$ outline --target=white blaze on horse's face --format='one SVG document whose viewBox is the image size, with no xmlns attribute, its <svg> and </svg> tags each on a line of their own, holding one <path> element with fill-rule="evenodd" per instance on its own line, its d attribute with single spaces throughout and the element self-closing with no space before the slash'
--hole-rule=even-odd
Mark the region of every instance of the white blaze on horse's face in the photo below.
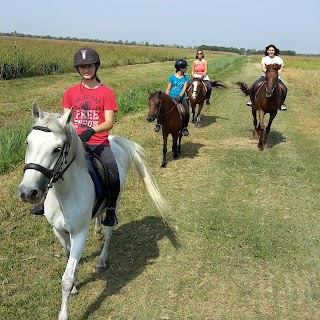
<svg viewBox="0 0 320 320">
<path fill-rule="evenodd" d="M 192 98 L 195 99 L 196 99 L 197 95 L 197 91 L 198 81 L 194 81 L 193 84 Z"/>
</svg>

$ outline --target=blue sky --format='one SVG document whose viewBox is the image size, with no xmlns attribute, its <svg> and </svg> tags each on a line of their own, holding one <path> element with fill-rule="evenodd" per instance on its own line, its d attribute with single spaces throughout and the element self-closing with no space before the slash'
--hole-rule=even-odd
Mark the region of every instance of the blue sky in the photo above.
<svg viewBox="0 0 320 320">
<path fill-rule="evenodd" d="M 0 32 L 16 32 L 35 35 L 45 35 L 97 39 L 102 40 L 148 42 L 152 44 L 182 45 L 186 46 L 211 45 L 262 50 L 269 44 L 275 44 L 280 50 L 293 50 L 297 53 L 320 54 L 320 0 L 306 0 L 302 1 L 284 0 L 263 1 L 259 0 L 208 0 L 194 1 L 186 0 L 182 1 L 162 0 L 124 0 L 118 1 L 96 0 L 58 0 L 52 1 L 26 0 L 2 0 L 1 7 Z"/>
</svg>

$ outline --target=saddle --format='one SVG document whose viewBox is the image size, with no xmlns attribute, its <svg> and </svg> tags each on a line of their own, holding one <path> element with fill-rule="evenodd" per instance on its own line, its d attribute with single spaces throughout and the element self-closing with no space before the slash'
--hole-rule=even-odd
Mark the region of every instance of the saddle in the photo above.
<svg viewBox="0 0 320 320">
<path fill-rule="evenodd" d="M 177 102 L 173 99 L 176 106 L 178 110 L 180 117 L 181 121 L 182 120 L 186 117 L 186 111 L 183 105 L 181 104 L 183 103 L 179 103 Z"/>
<path fill-rule="evenodd" d="M 207 92 L 207 87 L 206 83 L 202 80 L 201 81 L 205 89 L 205 92 Z M 194 81 L 192 79 L 192 81 L 189 85 L 186 91 L 186 92 L 190 91 L 192 82 Z M 196 77 L 195 79 L 197 79 Z"/>
<path fill-rule="evenodd" d="M 266 81 L 262 81 L 258 82 L 256 86 L 255 87 L 254 89 L 253 87 L 254 93 L 254 97 L 256 96 L 261 89 L 265 82 Z M 280 91 L 281 89 L 281 94 L 282 98 L 284 98 L 286 94 L 286 90 L 284 86 L 280 83 L 279 82 Z"/>
<path fill-rule="evenodd" d="M 91 177 L 94 184 L 97 200 L 97 202 L 93 210 L 92 214 L 92 218 L 94 217 L 101 205 L 105 200 L 109 201 L 108 196 L 109 195 L 108 190 L 108 182 L 107 173 L 104 165 L 101 160 L 91 149 L 86 146 L 85 149 L 86 151 L 85 158 L 89 171 Z"/>
</svg>

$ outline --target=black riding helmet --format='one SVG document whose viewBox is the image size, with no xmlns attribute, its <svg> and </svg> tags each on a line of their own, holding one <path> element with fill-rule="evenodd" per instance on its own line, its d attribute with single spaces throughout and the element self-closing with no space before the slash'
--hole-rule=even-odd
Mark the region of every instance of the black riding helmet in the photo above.
<svg viewBox="0 0 320 320">
<path fill-rule="evenodd" d="M 88 47 L 84 47 L 76 51 L 74 55 L 74 65 L 76 68 L 82 65 L 95 64 L 98 66 L 100 65 L 100 59 L 98 53 L 93 49 Z"/>
<path fill-rule="evenodd" d="M 175 62 L 175 66 L 176 70 L 178 70 L 182 68 L 184 68 L 188 66 L 189 66 L 189 65 L 186 60 L 182 59 L 180 59 Z"/>
</svg>

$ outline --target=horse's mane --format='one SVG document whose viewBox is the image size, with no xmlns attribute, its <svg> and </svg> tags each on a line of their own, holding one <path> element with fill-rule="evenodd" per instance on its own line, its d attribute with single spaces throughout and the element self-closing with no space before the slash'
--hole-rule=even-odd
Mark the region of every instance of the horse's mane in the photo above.
<svg viewBox="0 0 320 320">
<path fill-rule="evenodd" d="M 85 151 L 83 147 L 82 143 L 77 134 L 74 125 L 70 122 L 67 126 L 63 127 L 59 121 L 59 119 L 61 116 L 60 114 L 52 113 L 45 113 L 45 117 L 37 120 L 34 126 L 40 126 L 47 127 L 55 135 L 60 139 L 63 140 L 69 139 L 71 151 L 75 154 L 75 160 L 82 162 L 85 166 Z"/>
</svg>

